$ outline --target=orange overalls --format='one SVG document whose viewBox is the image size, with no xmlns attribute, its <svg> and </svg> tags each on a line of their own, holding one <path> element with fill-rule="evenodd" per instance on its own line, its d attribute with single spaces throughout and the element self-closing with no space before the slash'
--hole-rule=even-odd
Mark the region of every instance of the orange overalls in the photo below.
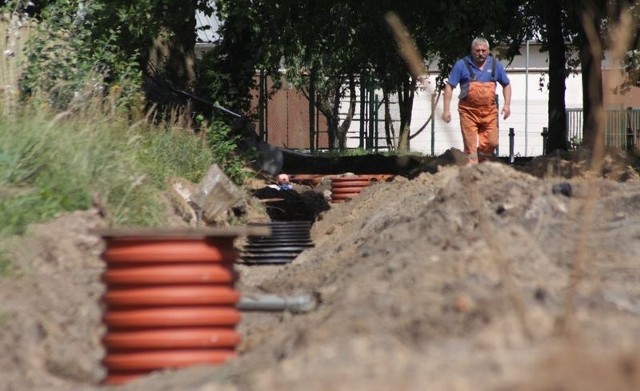
<svg viewBox="0 0 640 391">
<path fill-rule="evenodd" d="M 467 95 L 464 99 L 460 99 L 458 107 L 459 114 L 464 147 L 464 151 L 468 156 L 468 160 L 469 164 L 476 164 L 480 161 L 494 156 L 495 149 L 497 148 L 499 139 L 498 126 L 498 111 L 496 99 L 495 60 L 492 59 L 493 67 L 491 81 L 486 82 L 482 82 L 475 80 L 475 75 L 469 64 L 465 62 L 469 71 L 470 79 Z"/>
</svg>

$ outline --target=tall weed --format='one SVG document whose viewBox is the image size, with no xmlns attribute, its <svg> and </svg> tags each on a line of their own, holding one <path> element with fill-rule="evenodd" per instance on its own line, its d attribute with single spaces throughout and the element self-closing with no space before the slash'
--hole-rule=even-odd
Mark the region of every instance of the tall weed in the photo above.
<svg viewBox="0 0 640 391">
<path fill-rule="evenodd" d="M 120 156 L 123 152 L 122 148 L 106 149 L 118 145 L 111 140 L 111 133 L 72 122 L 54 122 L 45 115 L 32 116 L 22 115 L 15 119 L 3 119 L 0 123 L 0 154 L 3 158 L 0 167 L 0 184 L 3 194 L 0 204 L 0 217 L 5 223 L 0 230 L 1 234 L 14 234 L 24 232 L 28 224 L 49 219 L 64 211 L 86 209 L 91 206 L 91 191 L 98 185 L 98 190 L 109 194 L 111 189 L 120 186 L 121 179 L 113 178 L 116 173 L 105 169 L 104 161 L 119 165 L 113 169 L 119 171 L 127 165 L 126 156 Z M 106 176 L 112 177 L 109 181 L 112 185 L 108 187 L 99 186 L 107 182 L 99 179 Z"/>
<path fill-rule="evenodd" d="M 161 226 L 166 223 L 167 212 L 162 197 L 168 176 L 180 176 L 197 183 L 215 159 L 214 153 L 206 141 L 187 131 L 177 131 L 155 126 L 144 129 L 133 129 L 124 121 L 95 112 L 91 115 L 75 114 L 69 118 L 54 117 L 49 114 L 26 114 L 14 119 L 0 118 L 0 218 L 3 222 L 0 234 L 5 235 L 23 233 L 29 224 L 53 218 L 61 212 L 89 208 L 99 199 L 112 225 Z"/>
</svg>

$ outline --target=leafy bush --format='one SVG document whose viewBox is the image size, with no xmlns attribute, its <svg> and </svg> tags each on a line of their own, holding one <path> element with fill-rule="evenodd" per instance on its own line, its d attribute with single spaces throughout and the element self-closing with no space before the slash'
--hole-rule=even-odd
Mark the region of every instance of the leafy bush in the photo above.
<svg viewBox="0 0 640 391">
<path fill-rule="evenodd" d="M 151 12 L 143 13 L 151 19 L 131 24 L 140 9 L 163 8 L 152 1 L 125 2 L 119 7 L 110 7 L 107 1 L 62 0 L 38 5 L 40 19 L 21 60 L 20 95 L 11 95 L 12 101 L 0 100 L 0 168 L 0 235 L 21 234 L 32 223 L 48 220 L 63 212 L 88 208 L 97 203 L 105 207 L 110 224 L 114 226 L 161 226 L 166 224 L 167 211 L 163 195 L 169 175 L 198 182 L 211 164 L 216 163 L 239 185 L 248 175 L 228 126 L 222 123 L 206 124 L 200 119 L 201 131 L 197 134 L 191 130 L 192 120 L 186 113 L 179 126 L 170 121 L 150 119 L 154 114 L 146 112 L 137 52 L 133 48 L 150 37 L 145 25 L 159 25 Z M 3 3 L 13 12 L 28 3 L 21 0 Z M 135 36 L 136 45 L 126 40 Z M 19 97 L 22 105 L 16 105 Z"/>
<path fill-rule="evenodd" d="M 240 135 L 232 135 L 231 126 L 222 121 L 214 121 L 214 123 L 206 128 L 206 133 L 208 145 L 211 150 L 215 160 L 229 178 L 237 184 L 243 184 L 249 175 L 245 167 L 245 162 L 252 160 L 254 157 L 249 151 L 240 154 L 237 147 Z"/>
<path fill-rule="evenodd" d="M 135 159 L 127 156 L 136 151 L 130 145 L 116 139 L 114 132 L 105 131 L 104 124 L 83 124 L 75 122 L 61 123 L 42 116 L 22 116 L 14 120 L 3 119 L 0 125 L 0 153 L 4 158 L 0 170 L 0 187 L 4 193 L 0 203 L 0 217 L 5 223 L 0 230 L 2 234 L 23 233 L 28 224 L 49 219 L 64 211 L 86 209 L 91 206 L 91 191 L 101 192 L 115 203 L 127 199 L 123 191 L 118 194 L 117 189 L 128 187 L 131 181 L 122 175 L 135 169 Z M 116 210 L 113 217 L 115 221 L 123 220 L 124 214 Z"/>
<path fill-rule="evenodd" d="M 75 1 L 64 0 L 53 3 L 44 8 L 36 31 L 28 41 L 26 49 L 26 66 L 22 75 L 20 87 L 24 96 L 35 100 L 38 106 L 50 107 L 56 110 L 64 110 L 77 105 L 82 105 L 85 100 L 93 96 L 104 97 L 109 92 L 117 91 L 118 105 L 130 105 L 140 99 L 141 74 L 137 60 L 138 52 L 126 52 L 120 45 L 122 31 L 117 27 L 99 30 L 101 34 L 93 34 L 101 22 L 100 15 L 104 14 L 105 5 L 100 2 L 91 2 L 85 6 Z"/>
</svg>

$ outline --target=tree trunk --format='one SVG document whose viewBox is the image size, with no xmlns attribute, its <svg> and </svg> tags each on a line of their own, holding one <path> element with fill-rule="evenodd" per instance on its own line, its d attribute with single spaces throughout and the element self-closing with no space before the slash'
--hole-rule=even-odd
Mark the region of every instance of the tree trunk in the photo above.
<svg viewBox="0 0 640 391">
<path fill-rule="evenodd" d="M 581 42 L 580 51 L 580 57 L 582 70 L 583 106 L 583 144 L 588 147 L 593 151 L 595 151 L 604 145 L 604 137 L 603 124 L 600 117 L 603 113 L 603 89 L 601 67 L 602 69 L 602 49 L 599 41 L 600 33 L 599 25 L 600 15 L 593 5 L 583 4 L 583 8 L 580 9 L 583 15 L 578 15 L 579 19 L 583 21 L 582 29 L 580 33 Z M 590 34 L 586 31 L 590 28 Z"/>
<path fill-rule="evenodd" d="M 328 148 L 330 150 L 334 150 L 336 146 L 336 136 L 338 125 L 335 116 L 334 118 L 332 107 L 333 107 L 331 94 L 325 94 L 317 94 L 315 99 L 316 107 L 319 111 L 324 117 L 326 121 L 327 128 Z"/>
<path fill-rule="evenodd" d="M 325 118 L 327 122 L 328 146 L 329 150 L 335 150 L 336 148 L 338 126 L 339 126 L 338 118 L 335 114 L 333 109 L 334 105 L 335 98 L 332 94 L 331 96 L 323 96 L 316 100 L 317 107 L 320 112 Z"/>
<path fill-rule="evenodd" d="M 390 112 L 390 104 L 389 93 L 385 90 L 383 92 L 384 106 L 384 110 L 385 116 L 384 114 L 385 134 L 387 145 L 392 149 L 396 150 L 395 141 L 395 132 Z"/>
<path fill-rule="evenodd" d="M 566 48 L 562 32 L 562 14 L 561 3 L 556 0 L 543 0 L 542 2 L 545 22 L 548 34 L 547 39 L 549 47 L 549 78 L 548 125 L 548 135 L 546 151 L 563 150 L 567 150 L 568 146 L 567 139 L 565 93 L 566 87 L 565 83 L 566 77 Z"/>
<path fill-rule="evenodd" d="M 315 152 L 316 147 L 315 144 L 315 139 L 317 130 L 315 127 L 316 98 L 316 88 L 315 90 L 316 82 L 317 69 L 314 63 L 311 69 L 309 81 L 309 91 L 307 97 L 309 101 L 309 146 L 311 152 Z"/>
<path fill-rule="evenodd" d="M 195 8 L 191 3 L 186 3 L 181 6 L 172 9 L 173 16 L 171 20 L 176 22 L 171 26 L 167 26 L 171 33 L 169 39 L 163 39 L 157 36 L 151 44 L 148 53 L 145 59 L 151 67 L 151 75 L 154 71 L 158 71 L 175 87 L 181 89 L 190 89 L 196 81 L 196 73 L 195 68 L 196 58 L 195 53 L 196 29 Z M 144 64 L 143 69 L 147 69 L 147 64 Z"/>
<path fill-rule="evenodd" d="M 213 72 L 202 71 L 209 73 L 207 78 L 208 86 L 203 86 L 202 91 L 219 104 L 228 109 L 237 113 L 250 113 L 252 105 L 252 95 L 250 91 L 256 87 L 255 71 L 258 67 L 257 61 L 261 54 L 259 38 L 252 27 L 251 16 L 246 8 L 251 4 L 251 0 L 242 0 L 234 3 L 222 2 L 226 16 L 225 22 L 219 28 L 218 32 L 221 38 L 211 51 L 205 54 L 206 63 L 211 62 L 217 71 Z M 282 76 L 279 72 L 272 69 L 267 69 L 267 74 L 271 76 L 273 83 L 280 83 Z"/>
<path fill-rule="evenodd" d="M 336 150 L 337 132 L 338 124 L 337 120 L 332 113 L 328 113 L 325 111 L 321 110 L 327 121 L 328 145 L 329 150 Z"/>
<path fill-rule="evenodd" d="M 415 88 L 415 82 L 404 81 L 399 90 L 399 94 L 400 128 L 398 144 L 398 151 L 408 152 L 410 149 L 410 134 Z"/>
<path fill-rule="evenodd" d="M 337 133 L 340 151 L 346 150 L 347 146 L 347 133 L 349 129 L 355 112 L 356 104 L 356 93 L 355 80 L 352 74 L 349 77 L 349 108 L 345 119 L 339 127 Z M 338 100 L 338 107 L 334 108 L 337 114 L 339 108 L 339 98 Z"/>
</svg>

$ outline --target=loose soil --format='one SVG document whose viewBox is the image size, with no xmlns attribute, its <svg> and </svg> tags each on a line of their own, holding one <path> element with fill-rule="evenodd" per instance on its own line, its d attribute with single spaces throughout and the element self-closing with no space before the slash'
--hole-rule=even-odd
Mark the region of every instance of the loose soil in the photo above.
<svg viewBox="0 0 640 391">
<path fill-rule="evenodd" d="M 514 166 L 498 160 L 467 168 L 455 165 L 455 150 L 436 159 L 415 161 L 391 181 L 373 184 L 349 202 L 334 205 L 316 214 L 311 233 L 315 244 L 287 265 L 237 265 L 240 293 L 313 294 L 320 304 L 309 313 L 246 312 L 238 329 L 243 336 L 238 358 L 218 367 L 202 366 L 154 373 L 124 386 L 103 386 L 101 305 L 102 239 L 89 232 L 105 225 L 97 209 L 63 215 L 50 223 L 33 226 L 28 235 L 3 244 L 3 257 L 14 265 L 0 281 L 0 390 L 317 390 L 338 389 L 361 390 L 640 390 L 640 201 L 639 158 L 621 153 L 609 153 L 598 176 L 589 172 L 585 155 L 544 156 Z M 339 172 L 351 171 L 346 164 Z"/>
</svg>

